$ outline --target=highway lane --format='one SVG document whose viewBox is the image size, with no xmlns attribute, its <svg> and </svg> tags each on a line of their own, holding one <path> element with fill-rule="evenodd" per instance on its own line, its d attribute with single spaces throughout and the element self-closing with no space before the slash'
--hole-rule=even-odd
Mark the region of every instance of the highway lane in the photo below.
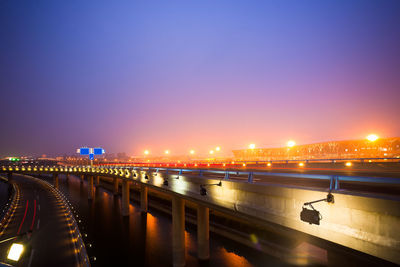
<svg viewBox="0 0 400 267">
<path fill-rule="evenodd" d="M 25 256 L 20 261 L 18 266 L 78 266 L 78 259 L 75 252 L 75 248 L 69 228 L 64 205 L 59 196 L 42 181 L 31 177 L 20 175 L 13 175 L 12 183 L 16 184 L 20 191 L 20 197 L 18 205 L 8 225 L 1 234 L 0 239 L 2 240 L 32 231 L 17 239 L 28 246 Z M 0 261 L 5 262 L 7 251 L 13 241 L 0 243 Z"/>
<path fill-rule="evenodd" d="M 364 168 L 353 166 L 355 167 L 341 168 L 319 167 L 299 167 L 295 165 L 293 166 L 286 166 L 264 167 L 250 166 L 234 168 L 198 168 L 199 171 L 201 169 L 206 170 L 240 171 L 249 172 L 251 171 L 256 172 L 281 173 L 290 173 L 313 174 L 331 175 L 340 176 L 350 176 L 373 177 L 379 177 L 400 178 L 400 163 L 394 168 L 375 168 Z M 190 169 L 197 169 L 195 168 L 187 168 Z"/>
<path fill-rule="evenodd" d="M 378 171 L 357 169 L 353 170 L 331 169 L 325 169 L 291 168 L 277 168 L 271 169 L 259 168 L 215 169 L 216 168 L 208 170 L 231 171 L 229 180 L 247 182 L 248 178 L 247 174 L 236 175 L 232 172 L 254 172 L 253 181 L 255 183 L 265 183 L 278 185 L 295 186 L 307 188 L 327 189 L 328 190 L 330 186 L 330 181 L 328 180 L 301 178 L 285 177 L 284 175 L 274 176 L 274 173 L 303 174 L 319 174 L 333 176 L 351 176 L 374 177 L 383 177 L 396 180 L 400 179 L 400 173 L 397 174 L 396 169 L 380 173 Z M 400 185 L 380 183 L 365 183 L 344 181 L 340 181 L 340 190 L 344 190 L 357 192 L 378 194 L 385 195 L 400 196 Z M 221 174 L 204 172 L 203 177 L 215 179 L 224 179 L 225 173 L 219 173 Z M 188 175 L 199 176 L 198 170 L 190 172 L 184 172 L 183 175 Z M 169 171 L 169 174 L 173 174 L 178 175 L 178 171 Z M 257 172 L 268 173 L 265 175 L 258 175 Z M 271 172 L 271 176 L 267 174 Z M 166 171 L 160 171 L 164 173 Z"/>
<path fill-rule="evenodd" d="M 367 162 L 351 162 L 351 166 L 345 166 L 346 160 L 334 163 L 326 163 L 312 162 L 308 163 L 302 162 L 303 166 L 299 166 L 300 162 L 294 163 L 272 163 L 270 167 L 265 163 L 262 164 L 246 163 L 246 167 L 241 164 L 217 164 L 212 163 L 207 167 L 205 163 L 201 166 L 192 166 L 195 164 L 188 164 L 187 166 L 183 164 L 176 164 L 171 163 L 166 166 L 166 164 L 148 164 L 136 165 L 136 167 L 149 167 L 158 168 L 156 167 L 177 169 L 212 170 L 247 171 L 270 172 L 275 173 L 279 172 L 290 173 L 299 173 L 314 174 L 335 175 L 356 176 L 373 177 L 385 177 L 400 178 L 400 158 L 398 162 L 375 162 L 371 163 Z M 110 164 L 110 166 L 117 166 L 117 164 Z M 130 165 L 121 165 L 121 167 L 128 166 Z M 130 166 L 135 166 L 134 164 Z"/>
<path fill-rule="evenodd" d="M 334 168 L 330 166 L 318 166 L 312 165 L 305 167 L 300 167 L 296 165 L 288 166 L 283 165 L 279 166 L 269 167 L 247 167 L 246 170 L 251 171 L 256 171 L 276 173 L 276 172 L 287 173 L 293 173 L 316 174 L 346 176 L 378 177 L 385 177 L 400 178 L 400 163 L 390 168 L 382 168 L 378 166 L 358 165 L 353 163 L 353 166 L 341 168 Z"/>
</svg>

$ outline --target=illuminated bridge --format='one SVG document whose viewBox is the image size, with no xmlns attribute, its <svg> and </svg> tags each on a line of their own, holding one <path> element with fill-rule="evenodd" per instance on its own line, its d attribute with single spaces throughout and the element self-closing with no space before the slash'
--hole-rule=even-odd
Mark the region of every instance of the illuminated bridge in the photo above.
<svg viewBox="0 0 400 267">
<path fill-rule="evenodd" d="M 136 184 L 140 189 L 140 197 L 141 209 L 146 212 L 148 205 L 148 189 L 170 195 L 172 199 L 172 234 L 173 266 L 185 266 L 185 199 L 197 204 L 198 259 L 209 259 L 209 209 L 215 210 L 288 235 L 299 232 L 357 250 L 400 265 L 400 232 L 397 228 L 400 224 L 400 199 L 398 193 L 400 189 L 400 179 L 391 177 L 367 177 L 298 173 L 281 173 L 239 170 L 182 169 L 141 167 L 128 167 L 48 166 L 20 166 L 3 166 L 0 170 L 12 180 L 12 174 L 43 175 L 53 175 L 53 187 L 58 187 L 59 175 L 74 175 L 88 180 L 88 197 L 93 199 L 94 185 L 101 179 L 112 181 L 114 186 L 114 192 L 118 192 L 119 183 L 122 182 L 122 215 L 129 215 L 130 184 Z M 376 186 L 381 186 L 392 189 L 393 194 L 384 194 L 368 190 Z M 351 185 L 349 190 L 342 190 L 345 184 Z M 351 188 L 363 188 L 365 185 L 366 190 L 351 190 Z M 324 200 L 317 203 L 309 203 L 317 200 Z"/>
</svg>

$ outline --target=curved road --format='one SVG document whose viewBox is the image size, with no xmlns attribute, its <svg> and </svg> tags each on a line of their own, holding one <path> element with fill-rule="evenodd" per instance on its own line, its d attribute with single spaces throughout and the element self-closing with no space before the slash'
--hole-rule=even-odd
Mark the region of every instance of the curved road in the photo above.
<svg viewBox="0 0 400 267">
<path fill-rule="evenodd" d="M 78 259 L 68 223 L 69 222 L 64 204 L 60 196 L 49 185 L 42 181 L 32 177 L 20 175 L 13 175 L 11 183 L 15 183 L 19 189 L 20 196 L 17 207 L 8 224 L 0 234 L 0 239 L 2 240 L 22 234 L 18 239 L 7 242 L 0 243 L 0 262 L 6 262 L 7 252 L 12 242 L 21 242 L 25 244 L 26 251 L 23 258 L 18 262 L 18 266 L 79 266 Z M 32 234 L 24 234 L 30 231 Z M 15 264 L 12 261 L 7 263 Z"/>
</svg>

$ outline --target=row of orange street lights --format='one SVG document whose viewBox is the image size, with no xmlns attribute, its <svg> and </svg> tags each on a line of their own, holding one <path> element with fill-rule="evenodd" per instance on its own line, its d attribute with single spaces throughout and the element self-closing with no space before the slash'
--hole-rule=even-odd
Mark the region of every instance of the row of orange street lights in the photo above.
<svg viewBox="0 0 400 267">
<path fill-rule="evenodd" d="M 220 147 L 216 147 L 215 150 L 211 150 L 210 149 L 209 154 L 211 154 L 211 155 L 215 153 L 215 151 L 218 152 L 222 149 Z M 150 153 L 150 151 L 148 150 L 144 150 L 144 154 L 146 155 L 149 155 Z M 165 150 L 164 153 L 165 155 L 169 155 L 170 154 L 170 150 Z M 189 154 L 194 155 L 195 153 L 195 149 L 194 151 L 193 149 L 189 151 Z"/>
<path fill-rule="evenodd" d="M 214 154 L 216 150 L 217 152 L 221 150 L 220 147 L 216 147 L 215 150 L 214 152 L 214 150 L 210 150 L 209 153 L 210 154 Z M 151 154 L 150 153 L 150 151 L 148 150 L 144 150 L 144 154 L 147 155 Z M 170 154 L 170 150 L 165 150 L 164 153 L 165 155 L 169 155 Z M 194 155 L 195 153 L 195 149 L 194 151 L 193 149 L 189 151 L 189 154 Z"/>
<path fill-rule="evenodd" d="M 375 134 L 371 134 L 367 136 L 366 139 L 372 142 L 373 142 L 379 139 L 379 136 Z M 294 147 L 296 144 L 297 143 L 293 140 L 289 140 L 286 144 L 288 148 Z M 218 145 L 214 150 L 210 150 L 208 154 L 213 155 L 215 153 L 220 151 L 221 149 Z M 252 144 L 249 145 L 249 149 L 255 149 L 256 147 L 256 145 L 252 143 Z M 192 155 L 196 154 L 195 153 L 195 149 L 194 151 L 193 149 L 188 152 Z M 151 152 L 149 150 L 145 150 L 143 154 L 147 155 Z M 169 155 L 170 153 L 170 151 L 169 150 L 165 150 L 164 153 L 165 155 Z"/>
</svg>

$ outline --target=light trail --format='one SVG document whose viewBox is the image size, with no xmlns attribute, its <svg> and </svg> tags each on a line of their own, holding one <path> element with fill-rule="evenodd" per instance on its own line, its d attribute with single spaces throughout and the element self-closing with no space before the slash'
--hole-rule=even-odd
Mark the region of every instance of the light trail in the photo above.
<svg viewBox="0 0 400 267">
<path fill-rule="evenodd" d="M 19 234 L 23 224 L 25 220 L 29 204 L 29 202 L 27 199 L 26 206 L 26 207 L 24 215 L 21 223 L 18 230 L 17 235 Z"/>
</svg>

